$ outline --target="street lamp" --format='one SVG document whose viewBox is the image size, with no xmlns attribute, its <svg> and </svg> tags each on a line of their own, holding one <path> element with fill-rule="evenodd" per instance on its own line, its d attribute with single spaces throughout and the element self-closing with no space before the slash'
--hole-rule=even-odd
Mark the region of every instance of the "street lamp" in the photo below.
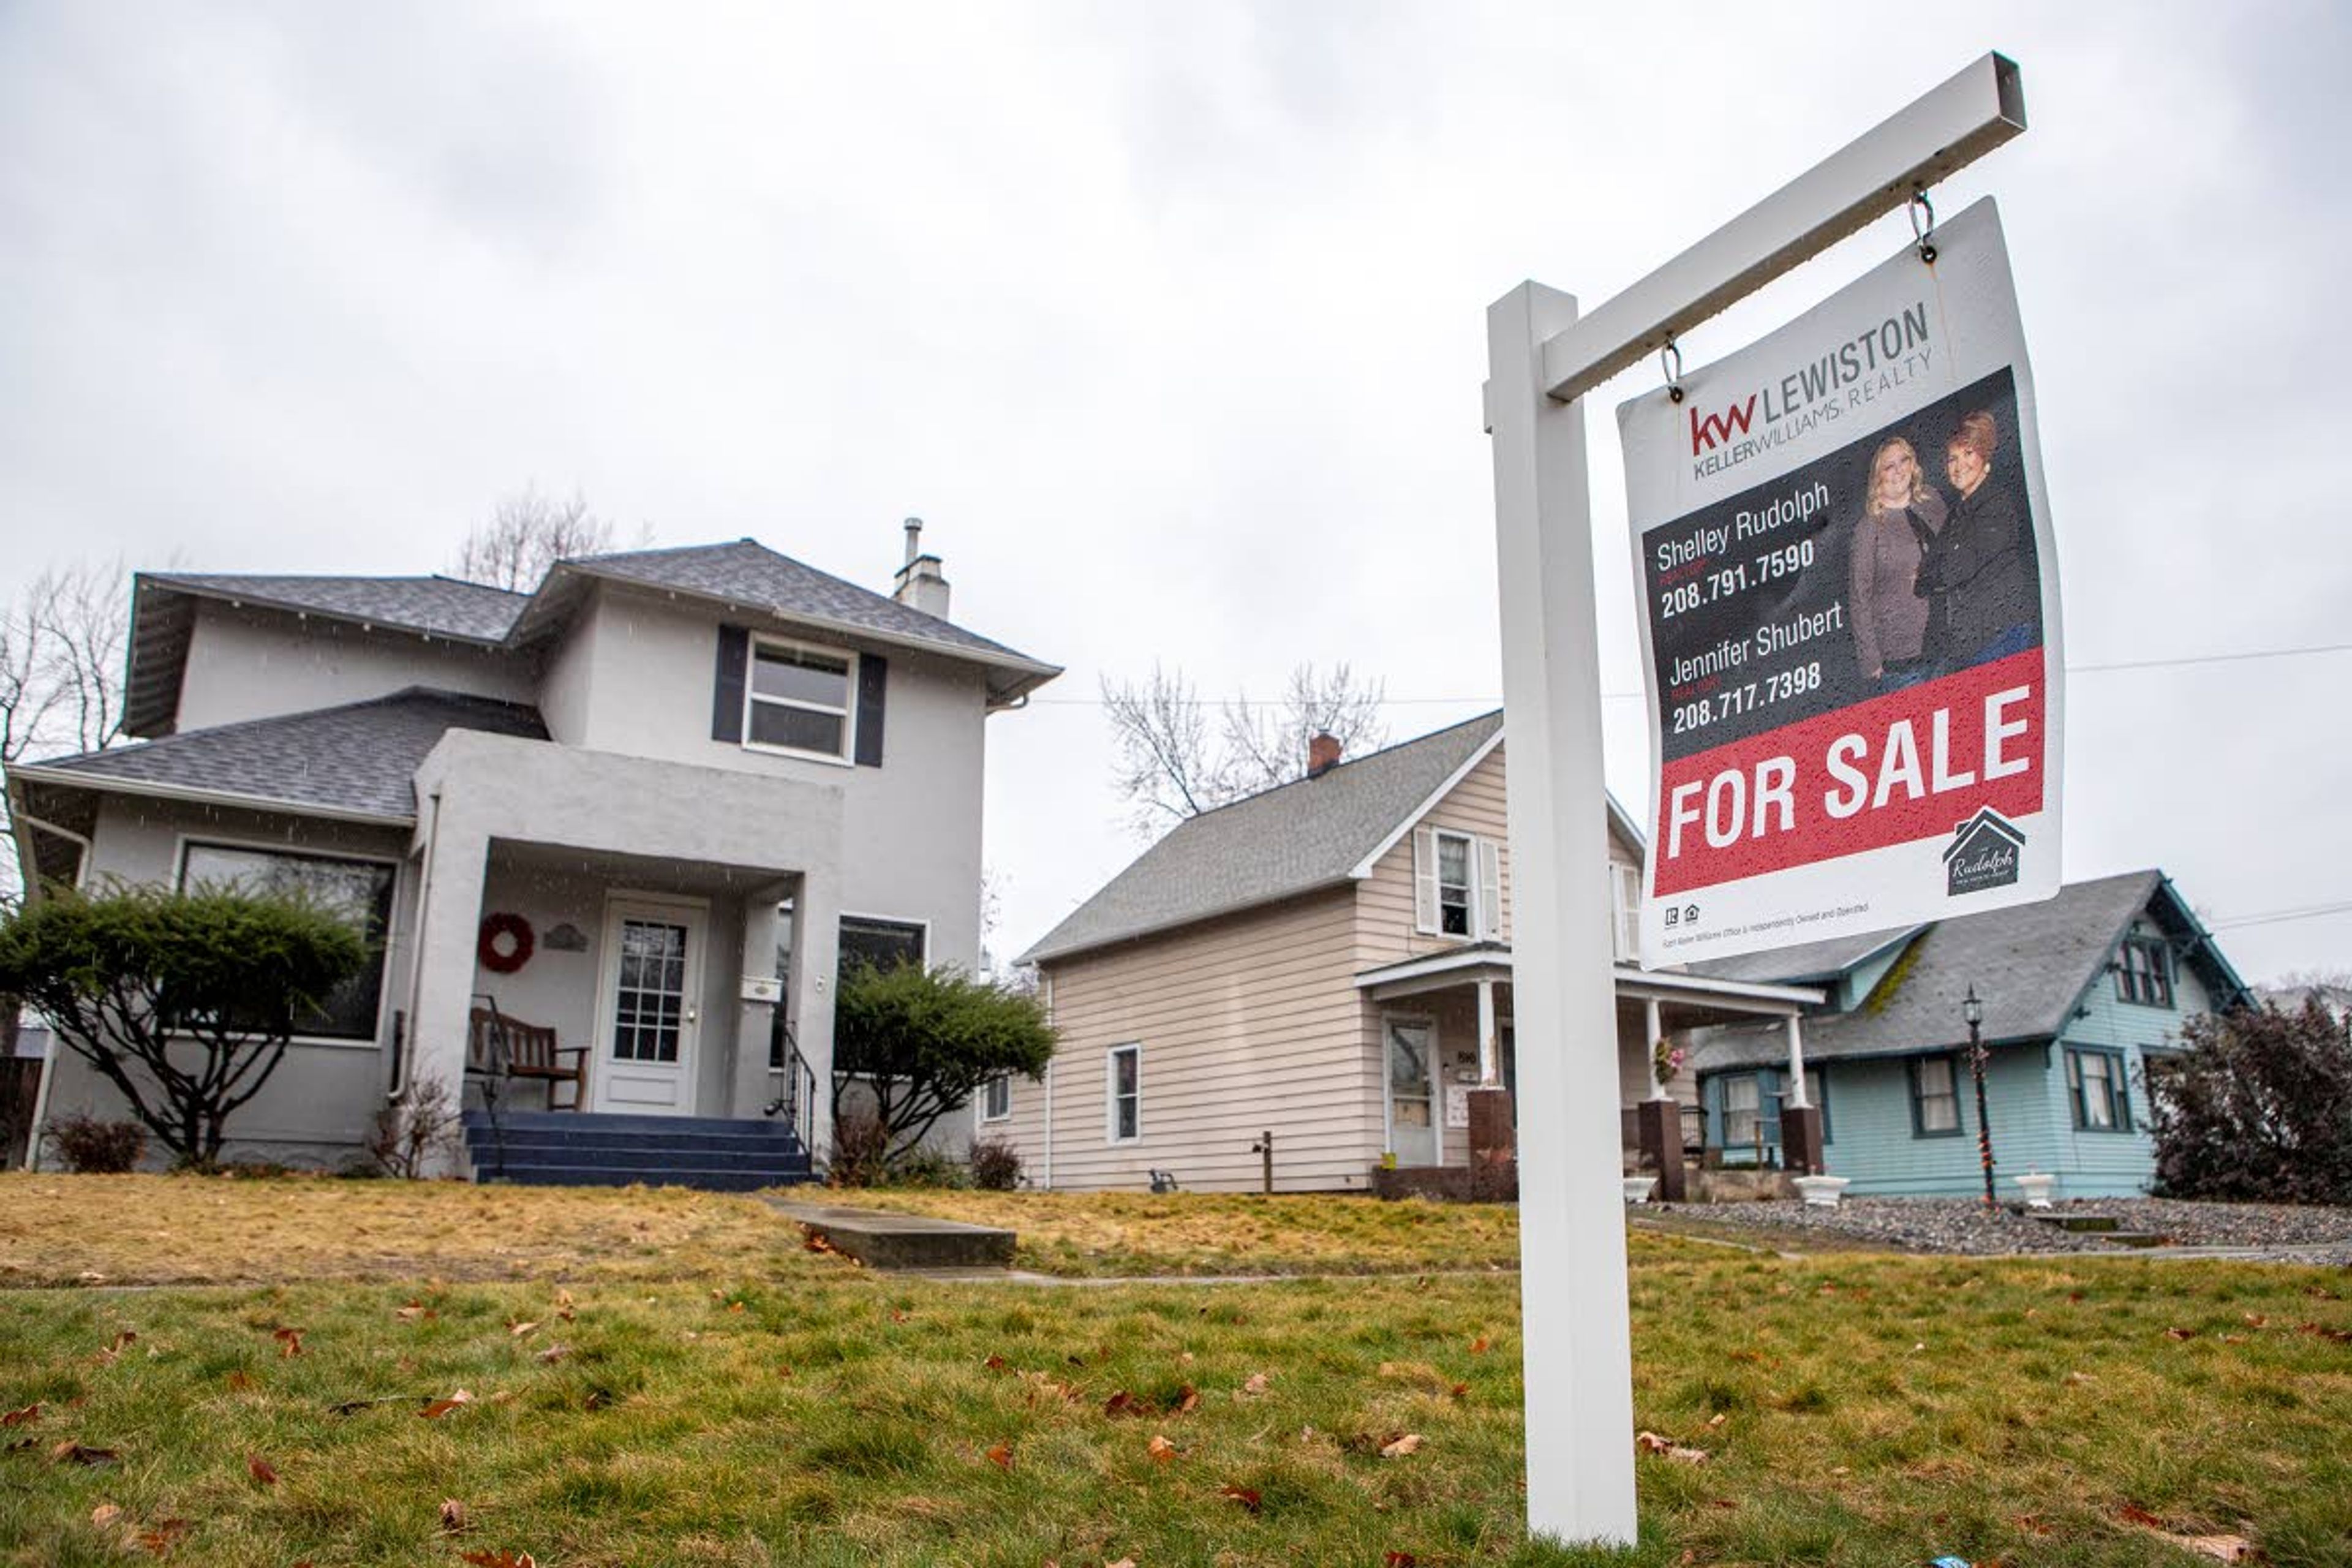
<svg viewBox="0 0 2352 1568">
<path fill-rule="evenodd" d="M 1970 1067 L 1974 1086 L 1979 1128 L 1979 1147 L 1983 1175 L 1985 1202 L 1989 1209 L 1995 1205 L 1994 1162 L 1989 1126 L 1985 1077 L 1987 1053 L 1982 1042 L 1980 1027 L 1983 1016 L 1983 1005 L 1971 984 L 1962 1003 L 1962 1013 L 1969 1029 Z"/>
</svg>

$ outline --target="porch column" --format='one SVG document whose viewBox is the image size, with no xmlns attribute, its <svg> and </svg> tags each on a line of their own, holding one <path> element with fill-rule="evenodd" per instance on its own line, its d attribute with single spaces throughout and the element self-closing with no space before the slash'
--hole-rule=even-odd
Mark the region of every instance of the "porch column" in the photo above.
<svg viewBox="0 0 2352 1568">
<path fill-rule="evenodd" d="M 1649 1074 L 1653 1083 L 1652 1100 L 1669 1100 L 1671 1096 L 1669 1087 L 1657 1077 L 1657 1065 L 1660 1047 L 1664 1039 L 1660 1002 L 1654 997 L 1643 1002 L 1644 1026 Z"/>
<path fill-rule="evenodd" d="M 1780 1122 L 1783 1164 L 1791 1175 L 1822 1174 L 1824 1169 L 1820 1112 L 1809 1104 L 1804 1074 L 1801 1020 L 1793 1014 L 1784 1020 L 1790 1049 L 1789 1090 L 1781 1109 Z"/>
<path fill-rule="evenodd" d="M 816 1079 L 811 1116 L 812 1157 L 820 1166 L 829 1163 L 833 1138 L 834 1016 L 841 897 L 836 868 L 814 867 L 802 875 L 794 900 L 790 1006 L 798 1048 Z"/>
<path fill-rule="evenodd" d="M 478 934 L 486 874 L 488 837 L 445 819 L 435 833 L 425 858 L 425 892 L 417 916 L 414 956 L 416 972 L 414 1013 L 410 1020 L 408 1083 L 412 1088 L 437 1082 L 446 1087 L 453 1103 L 463 1104 Z"/>
<path fill-rule="evenodd" d="M 778 976 L 779 994 L 775 1001 L 740 1000 L 728 1115 L 740 1118 L 756 1118 L 776 1096 L 778 1086 L 770 1065 L 770 1041 L 774 1020 L 787 1005 L 781 993 L 786 978 Z M 745 897 L 740 978 L 743 983 L 773 975 L 779 930 L 783 924 L 777 907 L 790 893 L 790 883 L 782 881 L 754 889 Z"/>
<path fill-rule="evenodd" d="M 1482 976 L 1476 983 L 1478 1047 L 1478 1064 L 1481 1086 L 1492 1087 L 1500 1084 L 1499 1050 L 1493 979 Z"/>
<path fill-rule="evenodd" d="M 1793 1013 L 1784 1020 L 1789 1051 L 1790 1091 L 1784 1109 L 1805 1109 L 1809 1107 L 1805 1076 L 1801 1019 Z"/>
</svg>

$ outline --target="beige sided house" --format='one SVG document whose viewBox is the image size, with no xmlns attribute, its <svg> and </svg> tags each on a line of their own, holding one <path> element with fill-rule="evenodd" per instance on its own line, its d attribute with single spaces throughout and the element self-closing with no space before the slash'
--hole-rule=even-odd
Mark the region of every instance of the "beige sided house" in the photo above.
<svg viewBox="0 0 2352 1568">
<path fill-rule="evenodd" d="M 1482 1083 L 1514 1083 L 1511 898 L 1502 716 L 1497 712 L 1346 763 L 1320 741 L 1309 776 L 1181 823 L 1031 949 L 1063 1040 L 1045 1081 L 1000 1080 L 982 1098 L 976 1131 L 1014 1142 L 1035 1185 L 1065 1189 L 1143 1187 L 1161 1170 L 1190 1190 L 1248 1190 L 1260 1184 L 1259 1134 L 1272 1131 L 1280 1190 L 1365 1189 L 1386 1154 L 1406 1170 L 1467 1163 L 1467 1090 Z M 1709 1023 L 1792 1017 L 1816 992 L 1632 968 L 1643 844 L 1637 827 L 1613 802 L 1593 846 L 1592 896 L 1613 901 L 1619 1003 L 1614 1075 L 1591 1088 L 1629 1108 L 1653 1093 L 1652 1043 L 1663 1033 Z"/>
</svg>

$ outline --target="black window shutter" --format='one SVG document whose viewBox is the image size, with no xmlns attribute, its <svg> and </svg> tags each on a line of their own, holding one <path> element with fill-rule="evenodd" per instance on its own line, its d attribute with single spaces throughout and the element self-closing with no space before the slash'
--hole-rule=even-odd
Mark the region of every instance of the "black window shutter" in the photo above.
<svg viewBox="0 0 2352 1568">
<path fill-rule="evenodd" d="M 746 628 L 723 625 L 718 627 L 712 725 L 713 740 L 735 744 L 741 742 L 750 635 Z"/>
<path fill-rule="evenodd" d="M 883 762 L 885 714 L 887 661 L 883 657 L 868 653 L 859 656 L 857 703 L 854 760 L 856 765 L 880 767 Z"/>
</svg>

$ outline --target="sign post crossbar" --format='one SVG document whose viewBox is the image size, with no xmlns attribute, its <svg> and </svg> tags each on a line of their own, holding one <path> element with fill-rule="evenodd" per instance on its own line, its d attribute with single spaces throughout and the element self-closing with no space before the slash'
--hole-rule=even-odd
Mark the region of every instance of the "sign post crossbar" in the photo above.
<svg viewBox="0 0 2352 1568">
<path fill-rule="evenodd" d="M 1530 1531 L 1569 1541 L 1632 1544 L 1636 1528 L 1625 1252 L 1620 1186 L 1613 971 L 1600 826 L 1606 819 L 1589 487 L 1581 394 L 2025 130 L 2021 76 L 2014 63 L 1990 53 L 1586 316 L 1570 296 L 1528 282 L 1487 310 L 1490 364 L 1485 404 L 1495 471 L 1505 705 L 1512 754 L 1507 787 L 1514 873 L 1514 1006 L 1524 1137 L 1519 1152 L 1528 1501 Z"/>
</svg>

